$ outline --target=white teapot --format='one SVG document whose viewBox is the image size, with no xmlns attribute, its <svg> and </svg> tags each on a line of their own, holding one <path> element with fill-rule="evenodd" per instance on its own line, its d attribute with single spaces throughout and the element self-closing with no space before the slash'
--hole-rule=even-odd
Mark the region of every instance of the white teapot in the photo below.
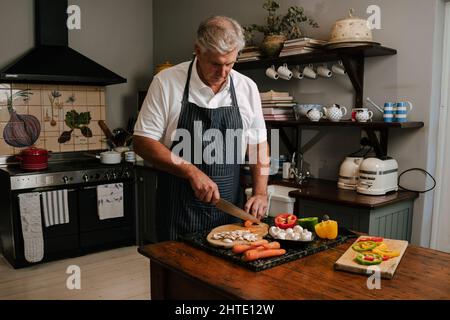
<svg viewBox="0 0 450 320">
<path fill-rule="evenodd" d="M 333 104 L 333 105 L 329 107 L 325 107 L 324 110 L 325 116 L 331 121 L 336 122 L 340 121 L 340 120 L 343 116 L 347 114 L 347 109 L 343 106 L 341 106 L 337 104 Z"/>
<path fill-rule="evenodd" d="M 314 122 L 318 122 L 324 116 L 323 112 L 318 110 L 314 108 L 308 111 L 306 115 L 308 119 Z"/>
</svg>

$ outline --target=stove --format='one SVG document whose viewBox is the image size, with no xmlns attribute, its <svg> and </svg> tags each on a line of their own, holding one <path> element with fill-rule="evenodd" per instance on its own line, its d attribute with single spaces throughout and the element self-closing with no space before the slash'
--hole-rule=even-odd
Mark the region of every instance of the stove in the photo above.
<svg viewBox="0 0 450 320">
<path fill-rule="evenodd" d="M 45 262 L 121 246 L 136 244 L 135 203 L 135 190 L 134 167 L 132 163 L 123 163 L 111 165 L 103 164 L 95 158 L 95 154 L 83 152 L 52 154 L 47 169 L 35 171 L 22 170 L 18 162 L 0 165 L 0 186 L 8 189 L 0 194 L 0 239 L 3 256 L 16 268 L 35 264 L 24 260 L 24 240 L 22 235 L 21 214 L 18 195 L 26 193 L 37 193 L 42 200 L 42 193 L 63 190 L 67 191 L 69 214 L 69 223 L 46 227 L 42 224 L 42 229 L 44 244 L 44 259 L 40 262 Z M 97 190 L 98 186 L 105 184 L 123 184 L 123 217 L 111 219 L 100 220 L 98 215 Z"/>
<path fill-rule="evenodd" d="M 97 161 L 87 160 L 80 160 L 79 162 L 73 163 L 69 162 L 57 163 L 49 163 L 47 170 L 33 171 L 22 170 L 18 164 L 1 169 L 10 175 L 11 190 L 17 190 L 33 188 L 50 187 L 88 183 L 107 183 L 119 179 L 126 179 L 133 178 L 133 164 L 125 164 L 109 165 L 101 164 Z"/>
</svg>

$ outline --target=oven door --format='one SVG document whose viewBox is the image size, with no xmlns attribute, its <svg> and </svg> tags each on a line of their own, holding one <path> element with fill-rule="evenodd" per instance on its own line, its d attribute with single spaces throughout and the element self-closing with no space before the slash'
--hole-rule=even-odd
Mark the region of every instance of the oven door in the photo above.
<svg viewBox="0 0 450 320">
<path fill-rule="evenodd" d="M 42 232 L 44 243 L 44 257 L 42 261 L 48 261 L 61 258 L 76 256 L 79 252 L 78 217 L 78 204 L 77 189 L 68 189 L 68 199 L 69 219 L 68 223 L 49 226 L 45 228 L 44 219 L 44 213 L 42 203 L 42 192 L 64 189 L 64 187 L 59 188 L 38 188 L 14 192 L 12 194 L 12 200 L 13 220 L 14 228 L 17 232 L 14 233 L 15 249 L 15 258 L 18 267 L 31 264 L 25 260 L 24 253 L 24 244 L 20 214 L 19 198 L 19 194 L 36 192 L 40 193 L 41 205 Z"/>
<path fill-rule="evenodd" d="M 78 205 L 79 209 L 80 243 L 82 250 L 89 251 L 109 248 L 120 245 L 131 245 L 136 243 L 135 239 L 134 216 L 134 184 L 132 180 L 126 181 L 114 181 L 114 183 L 123 183 L 123 208 L 124 216 L 120 217 L 101 220 L 99 218 L 97 200 L 97 185 L 84 186 L 80 188 Z"/>
</svg>

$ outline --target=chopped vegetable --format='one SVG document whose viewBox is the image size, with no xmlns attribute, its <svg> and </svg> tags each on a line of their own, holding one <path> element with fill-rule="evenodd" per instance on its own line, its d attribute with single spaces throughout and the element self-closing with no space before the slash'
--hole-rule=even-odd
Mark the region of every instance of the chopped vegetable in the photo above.
<svg viewBox="0 0 450 320">
<path fill-rule="evenodd" d="M 264 239 L 258 241 L 256 241 L 250 244 L 237 244 L 233 246 L 232 251 L 235 253 L 242 253 L 248 250 L 257 248 L 258 247 L 269 243 L 268 240 Z"/>
<path fill-rule="evenodd" d="M 316 224 L 318 224 L 318 217 L 309 217 L 305 218 L 302 218 L 298 219 L 297 223 L 303 228 L 305 229 L 312 230 L 310 231 L 314 230 Z"/>
<path fill-rule="evenodd" d="M 383 242 L 384 240 L 384 238 L 382 237 L 362 237 L 356 241 L 361 242 L 368 241 L 379 242 Z"/>
<path fill-rule="evenodd" d="M 371 253 L 360 253 L 356 256 L 355 261 L 356 262 L 362 265 L 376 265 L 380 264 L 383 260 L 382 256 L 377 254 Z"/>
<path fill-rule="evenodd" d="M 275 217 L 275 225 L 280 228 L 283 229 L 293 228 L 295 225 L 297 221 L 297 217 L 295 215 L 287 213 L 283 214 L 280 214 Z"/>
<path fill-rule="evenodd" d="M 383 244 L 380 245 L 372 250 L 372 252 L 380 255 L 384 258 L 385 256 L 388 260 L 390 258 L 396 257 L 400 255 L 400 252 L 398 251 L 392 250 L 387 247 L 387 245 L 383 243 Z"/>
<path fill-rule="evenodd" d="M 259 259 L 271 257 L 284 255 L 287 251 L 284 249 L 271 249 L 259 250 L 253 249 L 245 252 L 243 258 L 241 258 L 245 261 L 253 261 Z"/>
<path fill-rule="evenodd" d="M 244 227 L 247 228 L 251 227 L 253 224 L 253 222 L 249 220 L 245 220 L 247 221 L 244 221 Z"/>
<path fill-rule="evenodd" d="M 336 238 L 338 234 L 338 225 L 336 221 L 332 220 L 325 220 L 327 221 L 322 221 L 322 222 L 315 225 L 315 231 L 318 236 L 323 239 L 327 239 L 331 240 Z"/>
<path fill-rule="evenodd" d="M 357 242 L 352 245 L 352 249 L 358 252 L 370 251 L 377 247 L 377 243 L 373 241 L 360 241 L 358 242 Z"/>
</svg>

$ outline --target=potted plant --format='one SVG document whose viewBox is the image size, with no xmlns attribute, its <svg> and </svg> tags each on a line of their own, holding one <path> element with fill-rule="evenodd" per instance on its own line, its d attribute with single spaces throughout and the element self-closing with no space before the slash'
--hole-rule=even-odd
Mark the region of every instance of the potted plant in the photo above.
<svg viewBox="0 0 450 320">
<path fill-rule="evenodd" d="M 260 25 L 254 24 L 244 27 L 247 39 L 251 40 L 253 37 L 253 33 L 255 30 L 264 34 L 264 39 L 260 46 L 263 53 L 269 57 L 273 57 L 278 56 L 285 40 L 302 37 L 304 35 L 300 27 L 302 23 L 307 23 L 312 27 L 317 28 L 318 24 L 306 15 L 302 7 L 294 6 L 289 7 L 287 13 L 284 15 L 278 15 L 277 12 L 279 5 L 275 0 L 265 0 L 263 7 L 268 13 L 265 25 Z"/>
</svg>

